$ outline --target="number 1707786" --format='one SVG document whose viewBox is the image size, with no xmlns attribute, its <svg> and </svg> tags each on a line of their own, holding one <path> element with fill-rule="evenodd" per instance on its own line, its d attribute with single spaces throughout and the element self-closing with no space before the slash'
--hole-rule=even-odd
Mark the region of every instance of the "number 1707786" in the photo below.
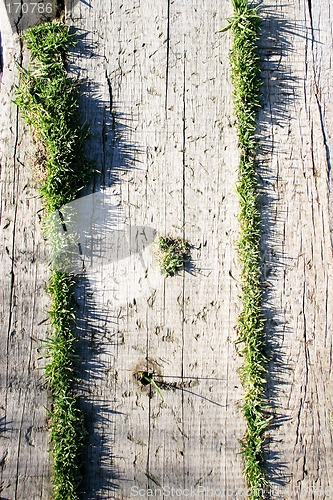
<svg viewBox="0 0 333 500">
<path fill-rule="evenodd" d="M 53 11 L 53 7 L 52 3 L 48 3 L 30 2 L 29 3 L 25 2 L 24 3 L 18 2 L 12 3 L 6 3 L 8 14 L 20 14 L 18 13 L 26 14 L 32 14 L 36 13 L 41 14 L 51 14 Z"/>
</svg>

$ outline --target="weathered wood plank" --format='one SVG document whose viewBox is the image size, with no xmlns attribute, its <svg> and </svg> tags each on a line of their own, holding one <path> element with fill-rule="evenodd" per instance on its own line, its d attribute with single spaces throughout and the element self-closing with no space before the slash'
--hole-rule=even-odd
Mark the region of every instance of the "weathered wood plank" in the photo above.
<svg viewBox="0 0 333 500">
<path fill-rule="evenodd" d="M 217 32 L 231 10 L 221 11 L 217 2 L 212 2 L 208 8 L 197 3 L 128 3 L 114 2 L 109 23 L 108 5 L 99 5 L 95 11 L 80 3 L 71 11 L 71 22 L 87 33 L 88 42 L 96 46 L 94 57 L 74 60 L 83 76 L 96 83 L 101 97 L 100 104 L 88 99 L 87 118 L 93 129 L 92 143 L 106 170 L 112 166 L 114 141 L 109 150 L 102 147 L 102 124 L 112 121 L 102 109 L 103 98 L 107 109 L 109 82 L 113 90 L 112 100 L 120 117 L 115 116 L 115 129 L 120 131 L 126 116 L 128 129 L 122 147 L 139 151 L 120 180 L 118 188 L 128 225 L 153 226 L 159 233 L 186 237 L 193 245 L 194 268 L 192 273 L 163 281 L 153 260 L 154 248 L 147 248 L 145 268 L 130 260 L 124 263 L 127 285 L 132 295 L 119 306 L 115 300 L 116 293 L 102 285 L 111 281 L 110 265 L 98 271 L 98 277 L 87 274 L 93 280 L 97 309 L 120 319 L 111 332 L 123 338 L 120 346 L 107 345 L 98 361 L 118 377 L 111 386 L 107 376 L 95 386 L 87 381 L 90 391 L 97 391 L 105 406 L 122 413 L 113 416 L 114 440 L 103 443 L 109 451 L 109 464 L 105 463 L 105 469 L 117 469 L 119 490 L 108 494 L 104 489 L 107 473 L 99 477 L 97 470 L 88 477 L 87 496 L 92 499 L 98 490 L 102 498 L 129 498 L 133 487 L 143 489 L 165 486 L 183 490 L 187 488 L 202 488 L 201 498 L 208 498 L 208 488 L 219 490 L 224 496 L 229 491 L 238 491 L 240 498 L 245 496 L 237 441 L 243 433 L 243 424 L 237 408 L 241 393 L 237 371 L 239 361 L 232 343 L 236 336 L 234 328 L 238 307 L 237 269 L 234 243 L 237 238 L 237 200 L 235 190 L 237 158 L 237 142 L 232 124 L 231 90 L 227 58 L 231 41 L 222 40 Z M 138 369 L 156 370 L 171 387 L 163 390 L 165 402 L 154 392 L 149 399 L 149 388 L 140 387 L 132 372 Z M 133 294 L 140 280 L 150 292 Z M 94 425 L 103 434 L 107 422 Z M 114 132 L 106 128 L 106 143 Z M 121 272 L 113 265 L 113 275 Z M 106 329 L 101 320 L 97 328 Z M 101 25 L 96 31 L 96 18 Z"/>
<path fill-rule="evenodd" d="M 129 244 L 120 230 L 114 242 L 121 260 L 114 259 L 114 250 L 99 245 L 86 263 L 86 274 L 76 292 L 80 313 L 82 368 L 82 404 L 89 418 L 89 441 L 85 455 L 84 498 L 129 498 L 136 490 L 166 486 L 182 489 L 202 486 L 200 498 L 211 498 L 208 488 L 221 491 L 221 497 L 245 498 L 238 443 L 245 429 L 237 406 L 242 394 L 237 373 L 239 362 L 234 344 L 239 290 L 235 245 L 238 229 L 235 187 L 238 151 L 233 120 L 228 54 L 231 37 L 217 33 L 232 9 L 213 0 L 204 6 L 195 0 L 173 2 L 131 1 L 124 4 L 117 2 L 67 2 L 67 20 L 84 33 L 69 66 L 80 78 L 87 79 L 81 108 L 92 132 L 89 148 L 103 174 L 94 187 L 108 205 L 111 192 L 113 203 L 120 203 L 118 230 L 130 228 L 134 239 L 138 227 L 187 238 L 193 245 L 194 270 L 167 281 L 160 276 L 153 244 L 128 256 Z M 263 3 L 265 16 L 261 46 L 264 83 L 259 132 L 263 145 L 259 170 L 263 182 L 262 209 L 264 220 L 263 253 L 267 284 L 267 335 L 274 355 L 269 367 L 268 398 L 273 401 L 276 414 L 267 456 L 274 487 L 271 498 L 329 498 L 332 494 L 332 298 L 331 195 L 330 154 L 332 147 L 332 27 L 329 1 L 288 4 L 278 0 Z M 1 25 L 5 69 L 1 87 L 1 271 L 2 314 L 1 393 L 5 425 L 1 429 L 1 496 L 5 498 L 50 498 L 48 444 L 46 417 L 47 394 L 41 385 L 36 338 L 45 338 L 47 301 L 44 285 L 47 278 L 46 252 L 37 215 L 40 205 L 26 165 L 31 145 L 11 100 L 17 75 L 13 58 L 20 59 L 21 46 L 11 27 Z M 135 370 L 153 370 L 164 377 L 163 401 L 153 388 L 143 386 L 134 377 Z M 107 209 L 101 214 L 107 238 L 115 223 Z"/>
<path fill-rule="evenodd" d="M 40 339 L 46 338 L 47 327 L 47 302 L 45 287 L 48 273 L 47 260 L 38 212 L 41 207 L 27 163 L 31 143 L 12 102 L 17 75 L 15 60 L 19 61 L 22 55 L 18 37 L 14 34 L 3 11 L 1 17 L 1 35 L 3 51 L 3 71 L 1 85 L 1 123 L 0 127 L 1 143 L 1 198 L 0 227 L 1 251 L 0 255 L 1 325 L 0 377 L 1 405 L 0 485 L 1 499 L 37 498 L 46 499 L 50 497 L 47 417 L 45 408 L 47 404 L 47 393 L 42 383 L 40 367 L 43 363 L 39 358 Z"/>
<path fill-rule="evenodd" d="M 331 55 L 332 37 L 330 2 L 289 4 L 282 7 L 282 2 L 274 1 L 267 10 L 267 20 L 264 24 L 262 44 L 265 107 L 260 117 L 264 125 L 261 131 L 267 140 L 266 151 L 262 156 L 266 206 L 264 211 L 267 231 L 264 238 L 267 279 L 270 285 L 267 296 L 271 319 L 268 325 L 268 338 L 273 348 L 274 355 L 270 368 L 269 396 L 273 399 L 276 410 L 275 426 L 270 433 L 271 441 L 267 457 L 278 489 L 281 498 L 327 498 L 332 496 L 332 388 L 331 365 L 332 341 L 332 253 L 329 229 L 330 149 L 332 145 L 332 101 L 330 85 L 332 77 Z"/>
</svg>

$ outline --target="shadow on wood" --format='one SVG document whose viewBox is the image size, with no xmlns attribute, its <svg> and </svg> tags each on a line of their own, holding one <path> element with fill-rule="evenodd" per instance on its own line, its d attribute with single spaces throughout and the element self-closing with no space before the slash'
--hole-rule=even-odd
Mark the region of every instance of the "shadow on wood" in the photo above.
<svg viewBox="0 0 333 500">
<path fill-rule="evenodd" d="M 293 333 L 285 320 L 284 311 L 276 308 L 273 298 L 286 266 L 290 265 L 290 257 L 284 253 L 284 226 L 286 214 L 282 212 L 276 186 L 278 172 L 271 167 L 276 165 L 280 154 L 286 153 L 284 144 L 275 142 L 275 130 L 289 129 L 291 117 L 290 110 L 301 87 L 304 83 L 302 75 L 296 75 L 292 67 L 288 67 L 288 57 L 294 50 L 289 36 L 305 38 L 309 44 L 313 39 L 308 37 L 306 26 L 296 21 L 292 24 L 289 20 L 277 17 L 276 12 L 268 6 L 262 9 L 263 21 L 261 27 L 262 35 L 260 39 L 259 51 L 261 62 L 261 74 L 263 82 L 261 107 L 258 113 L 258 124 L 257 133 L 259 142 L 258 153 L 258 176 L 260 192 L 259 200 L 262 223 L 262 235 L 261 242 L 262 264 L 263 306 L 266 323 L 267 353 L 269 361 L 267 369 L 267 399 L 270 405 L 268 412 L 271 418 L 271 429 L 276 429 L 291 421 L 291 417 L 283 412 L 280 399 L 287 387 L 286 376 L 292 370 L 287 358 L 287 352 L 283 346 L 285 335 Z M 265 456 L 271 488 L 282 488 L 290 479 L 289 464 L 281 459 L 279 448 L 278 438 L 271 432 L 265 446 Z"/>
<path fill-rule="evenodd" d="M 101 96 L 98 85 L 90 81 L 82 80 L 79 67 L 69 64 L 71 70 L 79 79 L 80 85 L 82 117 L 90 131 L 87 143 L 87 154 L 96 166 L 97 171 L 92 185 L 82 191 L 82 196 L 72 204 L 75 212 L 79 208 L 78 224 L 69 229 L 74 233 L 80 228 L 82 237 L 89 243 L 80 247 L 87 266 L 82 271 L 76 286 L 78 352 L 80 359 L 76 367 L 83 386 L 77 388 L 80 395 L 80 405 L 86 417 L 86 425 L 88 436 L 84 452 L 82 495 L 86 500 L 104 498 L 107 491 L 114 491 L 119 488 L 119 483 L 125 479 L 120 473 L 112 449 L 117 417 L 124 414 L 113 409 L 116 401 L 97 400 L 96 391 L 100 380 L 107 378 L 112 385 L 117 377 L 114 367 L 114 361 L 119 344 L 123 341 L 122 334 L 118 329 L 119 318 L 111 315 L 107 308 L 103 309 L 93 300 L 96 290 L 94 286 L 95 274 L 100 272 L 101 268 L 115 264 L 136 254 L 141 255 L 147 245 L 151 244 L 155 237 L 156 231 L 152 228 L 145 226 L 136 227 L 128 225 L 122 217 L 120 202 L 117 202 L 117 186 L 121 186 L 123 174 L 129 170 L 138 167 L 140 150 L 129 140 L 131 129 L 125 117 L 117 113 L 112 91 L 112 85 L 107 74 L 108 86 L 108 96 Z M 74 49 L 75 56 L 79 58 L 97 56 L 95 52 L 96 47 L 88 41 L 89 34 L 76 31 L 78 42 Z M 110 350 L 115 353 L 110 355 Z"/>
</svg>

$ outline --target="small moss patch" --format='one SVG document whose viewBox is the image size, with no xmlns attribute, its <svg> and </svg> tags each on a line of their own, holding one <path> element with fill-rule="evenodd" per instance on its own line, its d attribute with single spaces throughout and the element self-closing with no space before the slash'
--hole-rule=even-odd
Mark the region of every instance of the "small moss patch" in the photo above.
<svg viewBox="0 0 333 500">
<path fill-rule="evenodd" d="M 164 275 L 169 276 L 174 276 L 178 274 L 184 268 L 185 264 L 189 261 L 190 257 L 190 247 L 189 243 L 179 238 L 165 237 L 160 237 L 158 242 L 160 254 L 160 258 L 161 270 Z"/>
</svg>

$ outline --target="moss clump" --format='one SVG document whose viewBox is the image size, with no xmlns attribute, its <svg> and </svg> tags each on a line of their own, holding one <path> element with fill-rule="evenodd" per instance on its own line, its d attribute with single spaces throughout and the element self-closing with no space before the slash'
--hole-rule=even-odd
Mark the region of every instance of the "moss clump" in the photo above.
<svg viewBox="0 0 333 500">
<path fill-rule="evenodd" d="M 184 268 L 185 264 L 190 258 L 190 247 L 189 243 L 178 238 L 164 237 L 160 237 L 158 242 L 160 254 L 161 272 L 167 276 L 173 276 L 178 274 Z"/>
</svg>

